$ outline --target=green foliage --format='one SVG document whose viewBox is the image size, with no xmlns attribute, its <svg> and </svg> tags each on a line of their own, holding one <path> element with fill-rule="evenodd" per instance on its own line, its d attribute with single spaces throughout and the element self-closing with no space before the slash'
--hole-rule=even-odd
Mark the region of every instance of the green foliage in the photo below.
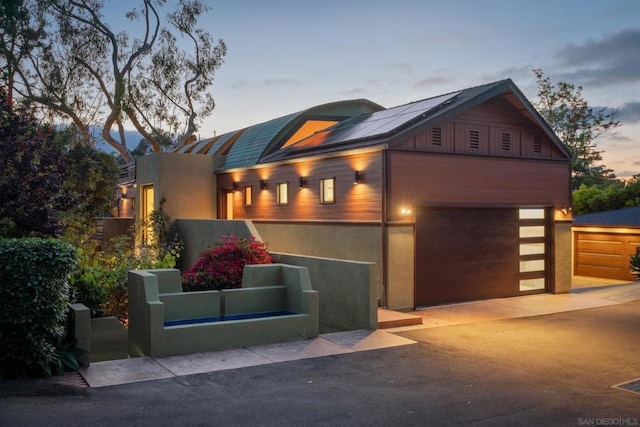
<svg viewBox="0 0 640 427">
<path fill-rule="evenodd" d="M 554 85 L 549 78 L 545 76 L 541 69 L 534 70 L 537 80 L 538 100 L 535 104 L 536 108 L 555 133 L 564 143 L 572 154 L 573 188 L 577 189 L 583 184 L 590 185 L 601 184 L 616 177 L 611 170 L 597 163 L 602 160 L 601 153 L 597 148 L 595 141 L 609 131 L 619 126 L 620 122 L 616 120 L 617 110 L 605 108 L 593 109 L 582 96 L 582 87 L 565 82 L 559 82 Z"/>
<path fill-rule="evenodd" d="M 49 127 L 41 127 L 28 111 L 12 109 L 6 91 L 0 85 L 0 171 L 0 237 L 18 237 L 33 236 L 44 237 L 57 236 L 61 230 L 58 218 L 59 212 L 72 204 L 71 194 L 64 190 L 64 176 L 66 168 L 63 146 L 56 140 L 54 130 Z"/>
<path fill-rule="evenodd" d="M 59 357 L 56 351 L 56 345 L 65 332 L 65 323 L 69 301 L 69 277 L 76 263 L 75 249 L 68 243 L 52 239 L 30 238 L 26 239 L 0 239 L 0 307 L 0 378 L 12 378 L 41 374 L 46 371 L 46 367 L 56 363 Z"/>
<path fill-rule="evenodd" d="M 630 257 L 630 263 L 629 268 L 630 266 L 630 272 L 636 276 L 636 280 L 640 278 L 640 254 L 637 254 Z"/>
<path fill-rule="evenodd" d="M 70 140 L 71 146 L 65 156 L 67 163 L 67 170 L 65 174 L 65 188 L 75 195 L 74 203 L 67 211 L 64 216 L 64 226 L 68 233 L 75 233 L 93 224 L 95 217 L 102 216 L 109 213 L 114 206 L 114 189 L 118 181 L 119 168 L 115 158 L 108 154 L 93 147 Z"/>
<path fill-rule="evenodd" d="M 72 287 L 73 291 L 72 300 L 83 304 L 89 308 L 93 317 L 108 316 L 115 316 L 125 325 L 128 321 L 127 271 L 135 269 L 176 268 L 183 246 L 171 219 L 162 209 L 163 201 L 159 210 L 152 212 L 149 223 L 139 223 L 137 227 L 150 227 L 152 237 L 147 244 L 135 248 L 128 237 L 119 235 L 101 248 L 93 241 L 87 239 L 78 249 L 79 266 L 73 274 Z"/>
<path fill-rule="evenodd" d="M 605 184 L 588 186 L 583 184 L 578 189 L 573 192 L 573 213 L 576 215 L 631 207 L 640 206 L 640 181 L 638 176 L 635 176 L 626 181 L 611 181 Z"/>
<path fill-rule="evenodd" d="M 203 251 L 192 268 L 183 274 L 183 291 L 197 291 L 227 289 L 240 287 L 242 283 L 242 276 L 244 265 L 251 264 L 267 264 L 272 262 L 266 244 L 255 240 L 255 238 L 247 239 L 230 236 L 223 236 L 222 241 L 217 243 L 213 248 Z"/>
</svg>

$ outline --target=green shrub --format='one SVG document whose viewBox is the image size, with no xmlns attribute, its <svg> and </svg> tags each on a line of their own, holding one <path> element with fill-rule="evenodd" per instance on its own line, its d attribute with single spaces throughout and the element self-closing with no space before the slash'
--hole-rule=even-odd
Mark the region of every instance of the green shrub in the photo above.
<svg viewBox="0 0 640 427">
<path fill-rule="evenodd" d="M 267 245 L 252 238 L 250 239 L 239 238 L 235 236 L 222 236 L 222 241 L 216 244 L 213 248 L 203 251 L 192 268 L 183 274 L 183 291 L 190 291 L 216 290 L 241 287 L 243 268 L 245 264 L 267 264 L 273 262 L 268 253 Z"/>
<path fill-rule="evenodd" d="M 27 238 L 29 239 L 0 239 L 0 308 L 0 377 L 4 379 L 45 374 L 51 365 L 57 365 L 60 360 L 55 346 L 65 334 L 65 323 L 69 301 L 69 277 L 75 265 L 75 248 L 67 243 L 53 239 Z"/>
<path fill-rule="evenodd" d="M 629 266 L 630 268 L 630 272 L 635 275 L 637 280 L 640 279 L 640 254 L 637 254 L 630 257 L 630 262 Z"/>
</svg>

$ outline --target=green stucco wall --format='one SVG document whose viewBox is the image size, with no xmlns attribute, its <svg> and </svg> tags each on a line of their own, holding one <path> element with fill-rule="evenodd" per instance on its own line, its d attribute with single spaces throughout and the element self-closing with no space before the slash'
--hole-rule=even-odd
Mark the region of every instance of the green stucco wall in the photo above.
<svg viewBox="0 0 640 427">
<path fill-rule="evenodd" d="M 331 224 L 327 223 L 317 224 L 303 222 L 299 223 L 279 223 L 261 222 L 257 221 L 253 223 L 263 241 L 268 243 L 269 251 L 346 260 L 369 262 L 374 263 L 372 274 L 375 279 L 378 300 L 382 301 L 384 293 L 382 282 L 382 237 L 380 225 L 340 224 Z"/>
</svg>

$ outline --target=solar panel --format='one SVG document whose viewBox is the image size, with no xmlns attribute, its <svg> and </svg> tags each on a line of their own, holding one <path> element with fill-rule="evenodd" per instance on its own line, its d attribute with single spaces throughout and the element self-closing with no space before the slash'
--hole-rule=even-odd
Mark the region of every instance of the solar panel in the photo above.
<svg viewBox="0 0 640 427">
<path fill-rule="evenodd" d="M 292 149 L 316 145 L 321 135 L 322 145 L 330 145 L 337 144 L 349 141 L 384 135 L 397 129 L 426 113 L 437 106 L 450 100 L 459 94 L 459 92 L 449 94 L 440 96 L 364 115 L 359 116 L 346 120 L 332 128 L 325 131 L 317 132 L 318 138 L 313 138 L 316 142 L 304 140 L 297 144 L 292 145 Z"/>
</svg>

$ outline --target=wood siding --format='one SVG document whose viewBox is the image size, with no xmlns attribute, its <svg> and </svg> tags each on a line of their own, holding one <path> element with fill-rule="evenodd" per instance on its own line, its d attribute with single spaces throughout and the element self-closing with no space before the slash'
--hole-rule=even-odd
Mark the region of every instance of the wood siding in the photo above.
<svg viewBox="0 0 640 427">
<path fill-rule="evenodd" d="M 636 281 L 636 277 L 629 270 L 629 259 L 640 247 L 640 230 L 634 230 L 634 233 L 618 233 L 615 229 L 611 232 L 601 231 L 574 231 L 574 271 L 575 275 L 598 277 L 620 280 Z"/>
<path fill-rule="evenodd" d="M 457 116 L 452 120 L 445 121 L 428 128 L 420 127 L 391 141 L 389 148 L 393 149 L 466 154 L 483 156 L 516 157 L 540 159 L 565 159 L 565 155 L 558 149 L 544 131 L 539 127 L 526 115 L 518 111 L 516 107 L 504 98 L 498 97 Z"/>
<path fill-rule="evenodd" d="M 552 206 L 558 208 L 570 206 L 571 199 L 570 188 L 570 165 L 561 162 L 510 158 L 503 158 L 391 151 L 389 155 L 389 183 L 388 204 L 389 220 L 399 220 L 398 213 L 404 206 L 410 208 L 415 205 L 433 203 L 470 204 L 526 206 Z"/>
<path fill-rule="evenodd" d="M 418 208 L 416 215 L 416 306 L 423 306 L 519 295 L 518 244 L 517 209 L 493 208 Z"/>
<path fill-rule="evenodd" d="M 382 206 L 382 168 L 380 151 L 333 158 L 315 159 L 293 163 L 250 169 L 218 175 L 218 192 L 230 191 L 235 181 L 238 187 L 233 197 L 234 203 L 233 209 L 234 219 L 318 221 L 345 221 L 380 222 Z M 335 177 L 335 203 L 320 203 L 320 180 Z M 276 185 L 284 182 L 288 183 L 288 205 L 276 205 Z M 252 204 L 248 206 L 243 204 L 243 189 L 247 186 L 252 186 Z M 362 182 L 354 186 L 355 170 L 362 171 Z M 299 189 L 299 180 L 301 176 L 306 178 L 307 187 Z M 261 180 L 266 180 L 267 188 L 261 190 Z"/>
</svg>

